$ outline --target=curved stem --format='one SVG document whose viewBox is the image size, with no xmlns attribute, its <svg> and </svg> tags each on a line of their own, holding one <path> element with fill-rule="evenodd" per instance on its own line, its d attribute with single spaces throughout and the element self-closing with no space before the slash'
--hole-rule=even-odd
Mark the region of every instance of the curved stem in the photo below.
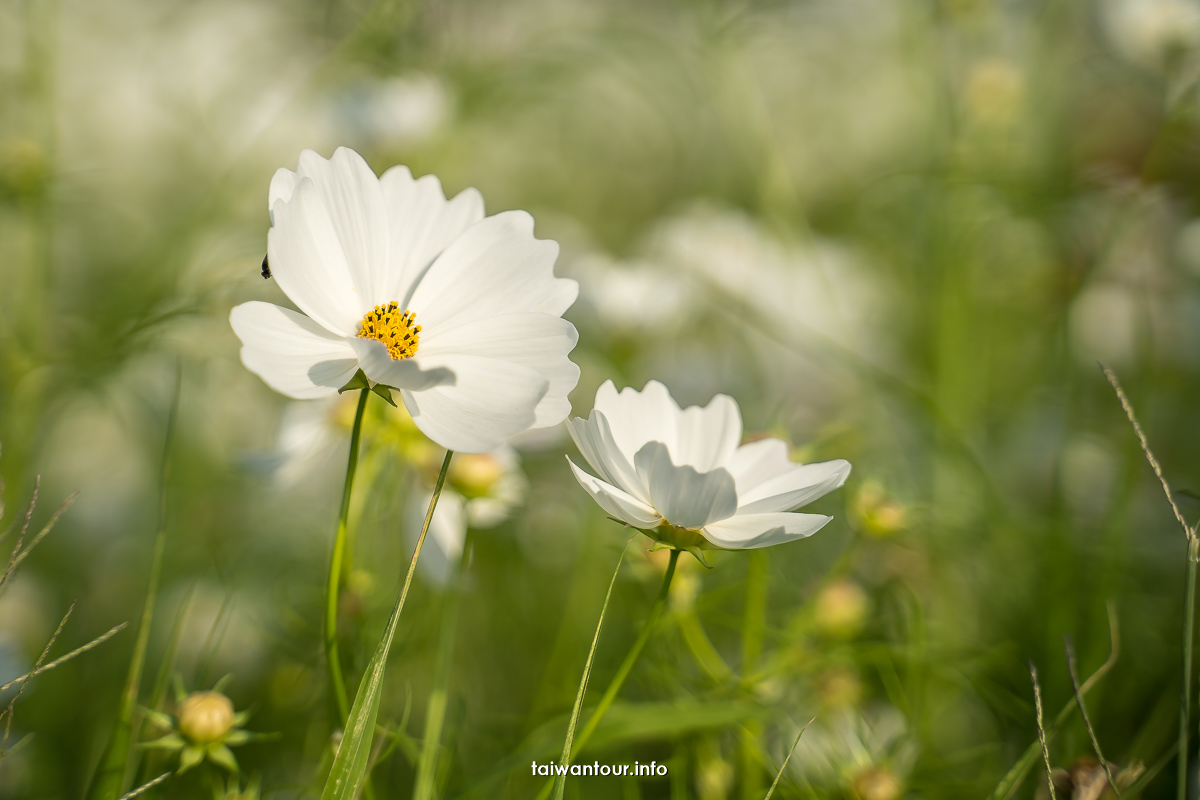
<svg viewBox="0 0 1200 800">
<path fill-rule="evenodd" d="M 362 422 L 370 389 L 363 388 L 360 393 L 352 429 L 349 455 L 336 535 L 327 579 L 325 629 L 324 643 L 330 682 L 337 709 L 337 726 L 344 725 L 350 708 L 339 656 L 337 641 L 337 623 L 340 577 L 349 565 L 344 566 L 351 495 L 358 462 Z"/>
<path fill-rule="evenodd" d="M 681 550 L 673 549 L 670 555 L 670 561 L 658 594 L 647 618 L 638 636 L 588 721 L 577 738 L 573 750 L 572 757 L 582 751 L 597 728 L 618 694 L 648 639 L 665 605 L 669 589 Z"/>
</svg>

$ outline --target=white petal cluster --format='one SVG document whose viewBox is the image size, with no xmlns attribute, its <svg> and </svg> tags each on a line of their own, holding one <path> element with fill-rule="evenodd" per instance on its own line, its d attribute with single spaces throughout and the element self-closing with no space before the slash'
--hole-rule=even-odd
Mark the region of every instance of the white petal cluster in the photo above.
<svg viewBox="0 0 1200 800">
<path fill-rule="evenodd" d="M 618 393 L 610 380 L 599 388 L 591 416 L 569 420 L 568 429 L 581 453 L 598 475 L 594 476 L 570 463 L 578 481 L 607 513 L 672 545 L 742 549 L 764 547 L 812 535 L 831 519 L 827 516 L 792 512 L 797 508 L 843 485 L 851 466 L 845 459 L 805 465 L 790 462 L 788 445 L 779 439 L 764 439 L 741 445 L 742 421 L 737 403 L 727 395 L 717 394 L 705 407 L 680 408 L 663 384 L 651 380 L 640 393 L 629 387 Z"/>
<path fill-rule="evenodd" d="M 378 178 L 356 152 L 340 147 L 328 161 L 312 151 L 302 152 L 297 171 L 279 169 L 270 185 L 269 204 L 272 222 L 267 248 L 271 271 L 284 293 L 303 313 L 259 301 L 234 307 L 230 322 L 242 342 L 242 362 L 276 390 L 300 400 L 333 395 L 361 369 L 371 382 L 397 389 L 419 429 L 440 445 L 463 452 L 485 452 L 499 447 L 509 435 L 562 422 L 571 409 L 566 396 L 578 382 L 579 368 L 567 358 L 578 338 L 574 326 L 560 317 L 578 296 L 575 281 L 553 277 L 557 243 L 533 238 L 533 219 L 522 210 L 485 217 L 482 197 L 472 188 L 447 201 L 436 176 L 414 179 L 407 167 L 393 167 Z M 361 322 L 371 309 L 391 303 L 414 313 L 421 328 L 419 346 L 411 357 L 394 359 L 380 340 L 359 337 Z"/>
</svg>

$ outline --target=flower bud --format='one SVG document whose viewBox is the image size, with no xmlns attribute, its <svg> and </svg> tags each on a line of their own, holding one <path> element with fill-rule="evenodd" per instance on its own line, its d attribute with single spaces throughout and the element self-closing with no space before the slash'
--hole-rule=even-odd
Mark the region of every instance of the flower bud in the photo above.
<svg viewBox="0 0 1200 800">
<path fill-rule="evenodd" d="M 897 800 L 900 796 L 903 788 L 899 780 L 893 772 L 886 767 L 880 766 L 873 766 L 865 769 L 854 778 L 852 785 L 853 794 L 860 800 Z"/>
<path fill-rule="evenodd" d="M 854 511 L 868 535 L 880 538 L 888 537 L 905 529 L 909 525 L 908 513 L 905 507 L 887 494 L 879 484 L 873 481 L 867 481 L 860 488 L 854 500 Z"/>
<path fill-rule="evenodd" d="M 841 637 L 850 637 L 858 633 L 864 625 L 868 610 L 869 600 L 864 590 L 855 582 L 849 579 L 842 579 L 832 583 L 823 589 L 817 597 L 815 617 L 818 629 L 829 635 Z"/>
<path fill-rule="evenodd" d="M 450 466 L 448 478 L 457 490 L 468 498 L 486 495 L 491 488 L 504 474 L 504 466 L 496 456 L 488 453 L 478 454 L 462 453 L 456 455 Z"/>
<path fill-rule="evenodd" d="M 234 727 L 235 717 L 234 708 L 230 699 L 221 693 L 210 691 L 203 691 L 190 694 L 180 704 L 178 719 L 179 732 L 192 742 L 198 744 L 207 744 L 220 740 Z"/>
</svg>

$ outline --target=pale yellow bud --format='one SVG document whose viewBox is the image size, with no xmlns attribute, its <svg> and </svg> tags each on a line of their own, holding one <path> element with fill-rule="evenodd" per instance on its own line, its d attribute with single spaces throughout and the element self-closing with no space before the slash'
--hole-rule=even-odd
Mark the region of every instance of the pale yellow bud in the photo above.
<svg viewBox="0 0 1200 800">
<path fill-rule="evenodd" d="M 854 581 L 847 579 L 841 579 L 832 583 L 824 588 L 817 597 L 815 618 L 818 629 L 827 634 L 842 637 L 849 637 L 859 632 L 865 623 L 869 605 L 869 599 L 863 589 Z"/>
<path fill-rule="evenodd" d="M 211 691 L 202 691 L 189 694 L 179 706 L 179 731 L 194 744 L 208 744 L 222 739 L 234 727 L 235 717 L 233 704 L 225 695 Z"/>
<path fill-rule="evenodd" d="M 853 794 L 860 800 L 897 800 L 901 795 L 903 788 L 899 779 L 887 767 L 873 766 L 862 771 L 854 779 L 852 785 Z"/>
<path fill-rule="evenodd" d="M 464 453 L 456 455 L 451 464 L 448 477 L 450 481 L 465 497 L 476 497 L 486 495 L 491 488 L 504 474 L 504 468 L 499 459 L 492 454 L 476 454 Z"/>
</svg>

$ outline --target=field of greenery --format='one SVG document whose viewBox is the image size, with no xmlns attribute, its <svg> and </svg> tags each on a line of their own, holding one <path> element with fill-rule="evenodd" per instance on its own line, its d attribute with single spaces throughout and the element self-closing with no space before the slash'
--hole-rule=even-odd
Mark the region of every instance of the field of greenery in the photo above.
<svg viewBox="0 0 1200 800">
<path fill-rule="evenodd" d="M 0 0 L 0 686 L 0 798 L 338 798 L 339 743 L 362 743 L 363 798 L 698 798 L 1004 798 L 1197 797 L 1200 714 L 1192 640 L 1200 469 L 1200 9 L 1197 0 L 445 0 Z M 448 197 L 474 186 L 490 214 L 522 208 L 560 249 L 554 273 L 576 280 L 573 416 L 588 417 L 598 388 L 661 381 L 684 407 L 727 393 L 740 405 L 745 440 L 783 438 L 796 462 L 850 461 L 850 478 L 803 510 L 834 517 L 812 537 L 760 549 L 667 553 L 605 512 L 579 485 L 565 457 L 588 468 L 564 424 L 518 434 L 494 452 L 454 454 L 385 664 L 374 726 L 348 727 L 330 676 L 328 608 L 350 702 L 381 665 L 373 657 L 407 573 L 446 451 L 378 393 L 351 391 L 327 400 L 290 400 L 243 365 L 229 312 L 249 300 L 293 307 L 277 279 L 263 279 L 272 176 L 310 149 L 328 159 L 340 145 L 358 151 L 377 175 L 396 165 L 439 178 Z M 586 663 L 592 670 L 575 729 L 573 763 L 654 766 L 652 775 L 570 777 L 557 788 L 536 766 L 560 762 Z M 326 596 L 357 407 L 363 418 L 336 593 Z M 1162 474 L 1159 480 L 1129 416 L 1135 415 Z"/>
</svg>

